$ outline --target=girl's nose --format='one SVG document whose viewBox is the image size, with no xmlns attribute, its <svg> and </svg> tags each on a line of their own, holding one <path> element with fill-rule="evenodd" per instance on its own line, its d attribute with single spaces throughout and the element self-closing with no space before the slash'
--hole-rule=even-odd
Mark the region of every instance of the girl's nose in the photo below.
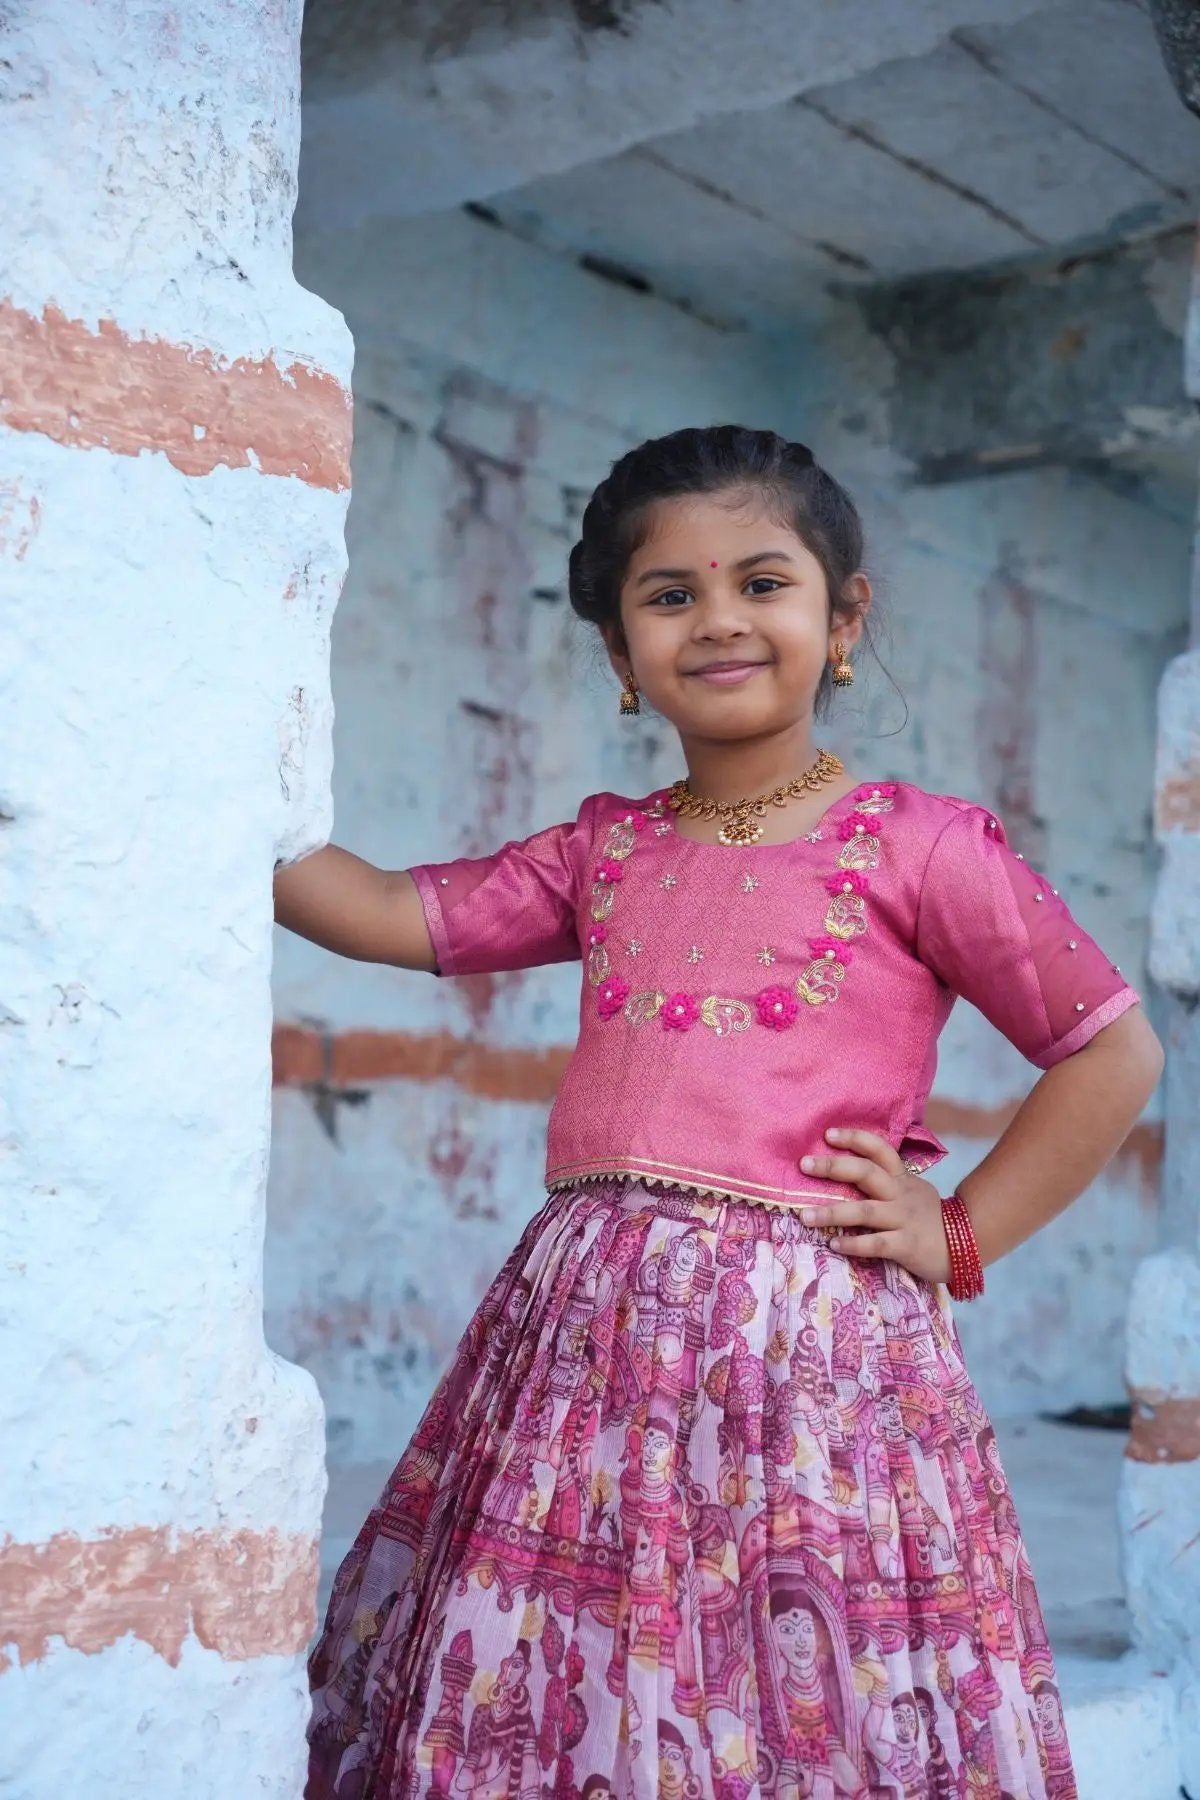
<svg viewBox="0 0 1200 1800">
<path fill-rule="evenodd" d="M 693 636 L 700 640 L 727 639 L 745 635 L 750 625 L 743 610 L 734 599 L 720 596 L 714 596 L 699 603 L 693 612 Z"/>
</svg>

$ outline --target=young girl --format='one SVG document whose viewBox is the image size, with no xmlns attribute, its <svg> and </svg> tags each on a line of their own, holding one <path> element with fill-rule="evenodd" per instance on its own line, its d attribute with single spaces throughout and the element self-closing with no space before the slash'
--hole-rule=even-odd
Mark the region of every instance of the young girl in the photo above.
<svg viewBox="0 0 1200 1800">
<path fill-rule="evenodd" d="M 1043 1621 L 988 1421 L 966 1372 L 948 1301 L 982 1291 L 983 1270 L 1064 1208 L 1109 1161 L 1155 1086 L 1162 1056 L 1131 989 L 983 807 L 900 783 L 856 778 L 813 742 L 814 709 L 849 681 L 871 599 L 855 505 L 805 448 L 763 432 L 725 428 L 679 432 L 627 454 L 593 495 L 569 563 L 572 606 L 601 632 L 629 714 L 644 697 L 678 732 L 687 777 L 649 798 L 588 797 L 573 820 L 480 859 L 385 873 L 332 846 L 277 874 L 277 917 L 340 954 L 448 976 L 582 960 L 581 1032 L 550 1122 L 546 1199 L 482 1302 L 415 1435 L 341 1569 L 314 1657 L 309 1800 L 650 1800 L 867 1800 L 867 1796 L 1063 1800 L 1076 1795 Z M 1045 1074 L 981 1165 L 946 1199 L 926 1176 L 945 1151 L 923 1122 L 941 1028 L 962 993 Z"/>
</svg>

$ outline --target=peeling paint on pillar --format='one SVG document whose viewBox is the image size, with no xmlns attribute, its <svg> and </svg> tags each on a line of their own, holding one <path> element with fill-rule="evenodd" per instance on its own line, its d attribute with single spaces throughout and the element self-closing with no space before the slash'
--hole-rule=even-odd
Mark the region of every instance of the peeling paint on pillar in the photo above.
<svg viewBox="0 0 1200 1800">
<path fill-rule="evenodd" d="M 186 475 L 201 476 L 219 467 L 255 468 L 268 475 L 294 475 L 315 486 L 341 491 L 349 487 L 350 397 L 344 385 L 328 372 L 295 360 L 283 368 L 271 358 L 221 358 L 207 350 L 123 332 L 112 319 L 102 319 L 95 332 L 50 304 L 39 318 L 0 299 L 0 361 L 6 380 L 0 400 L 0 424 L 14 431 L 36 432 L 59 443 L 136 457 L 146 451 L 159 452 Z"/>
<path fill-rule="evenodd" d="M 238 1662 L 265 1656 L 295 1656 L 303 1652 L 314 1631 L 318 1546 L 313 1536 L 290 1537 L 276 1532 L 174 1532 L 135 1526 L 87 1542 L 74 1533 L 59 1533 L 40 1544 L 0 1543 L 0 1621 L 23 1667 L 48 1655 L 53 1641 L 95 1656 L 129 1633 L 145 1642 L 168 1663 L 177 1667 L 188 1634 L 227 1660 Z M 0 1674 L 10 1665 L 0 1652 Z"/>
</svg>

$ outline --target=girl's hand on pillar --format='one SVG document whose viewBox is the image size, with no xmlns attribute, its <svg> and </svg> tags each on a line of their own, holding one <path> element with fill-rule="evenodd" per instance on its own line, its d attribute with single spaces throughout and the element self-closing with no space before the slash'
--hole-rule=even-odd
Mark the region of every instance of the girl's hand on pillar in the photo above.
<svg viewBox="0 0 1200 1800">
<path fill-rule="evenodd" d="M 805 1173 L 858 1186 L 865 1198 L 800 1209 L 803 1223 L 831 1231 L 830 1247 L 847 1257 L 891 1260 L 926 1282 L 945 1283 L 950 1277 L 950 1253 L 943 1222 L 941 1196 L 931 1183 L 907 1170 L 895 1148 L 878 1134 L 859 1129 L 830 1129 L 825 1136 L 838 1149 L 831 1154 L 805 1157 L 799 1165 Z"/>
</svg>

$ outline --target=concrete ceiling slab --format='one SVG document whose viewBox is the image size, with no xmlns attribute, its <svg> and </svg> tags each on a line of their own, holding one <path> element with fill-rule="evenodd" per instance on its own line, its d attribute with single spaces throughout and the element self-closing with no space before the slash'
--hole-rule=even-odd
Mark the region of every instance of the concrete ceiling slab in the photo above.
<svg viewBox="0 0 1200 1800">
<path fill-rule="evenodd" d="M 1200 127 L 1174 95 L 1143 0 L 888 0 L 686 0 L 597 0 L 311 0 L 306 32 L 304 143 L 298 225 L 319 231 L 481 203 L 502 227 L 667 297 L 716 322 L 775 325 L 810 313 L 830 288 L 1001 266 L 1049 251 L 1075 253 L 1159 234 L 1193 218 L 1200 193 Z"/>
<path fill-rule="evenodd" d="M 950 269 L 973 266 L 1024 254 L 1030 248 L 1024 233 L 967 195 L 935 181 L 886 149 L 864 141 L 802 102 L 717 121 L 666 139 L 638 153 L 658 157 L 699 183 L 716 183 L 737 203 L 811 241 L 824 244 L 846 278 L 886 279 L 935 267 Z"/>
<path fill-rule="evenodd" d="M 839 82 L 891 59 L 921 54 L 959 26 L 1011 24 L 1036 9 L 1036 0 L 687 0 L 309 0 L 304 35 L 304 98 L 300 193 L 301 220 L 318 228 L 340 217 L 348 226 L 371 216 L 415 216 L 482 199 L 724 114 L 762 110 L 812 87 Z"/>
<path fill-rule="evenodd" d="M 976 27 L 956 31 L 953 37 L 997 74 L 1162 183 L 1168 191 L 1194 205 L 1200 197 L 1200 122 L 1189 114 L 1177 98 L 1146 11 L 1129 0 L 1088 0 L 999 29 Z"/>
<path fill-rule="evenodd" d="M 1023 234 L 1030 249 L 1149 231 L 1178 221 L 1180 198 L 1083 127 L 1052 112 L 953 42 L 919 59 L 905 59 L 833 88 L 807 95 L 803 103 L 929 173 L 939 183 L 970 194 Z M 1081 91 L 1077 110 L 1103 115 L 1104 93 L 1090 94 L 1085 102 Z"/>
<path fill-rule="evenodd" d="M 654 292 L 722 325 L 795 312 L 798 298 L 845 268 L 830 252 L 675 172 L 652 151 L 635 150 L 497 199 L 487 210 L 507 228 L 542 244 L 609 266 L 612 274 L 634 281 L 641 277 Z"/>
</svg>

